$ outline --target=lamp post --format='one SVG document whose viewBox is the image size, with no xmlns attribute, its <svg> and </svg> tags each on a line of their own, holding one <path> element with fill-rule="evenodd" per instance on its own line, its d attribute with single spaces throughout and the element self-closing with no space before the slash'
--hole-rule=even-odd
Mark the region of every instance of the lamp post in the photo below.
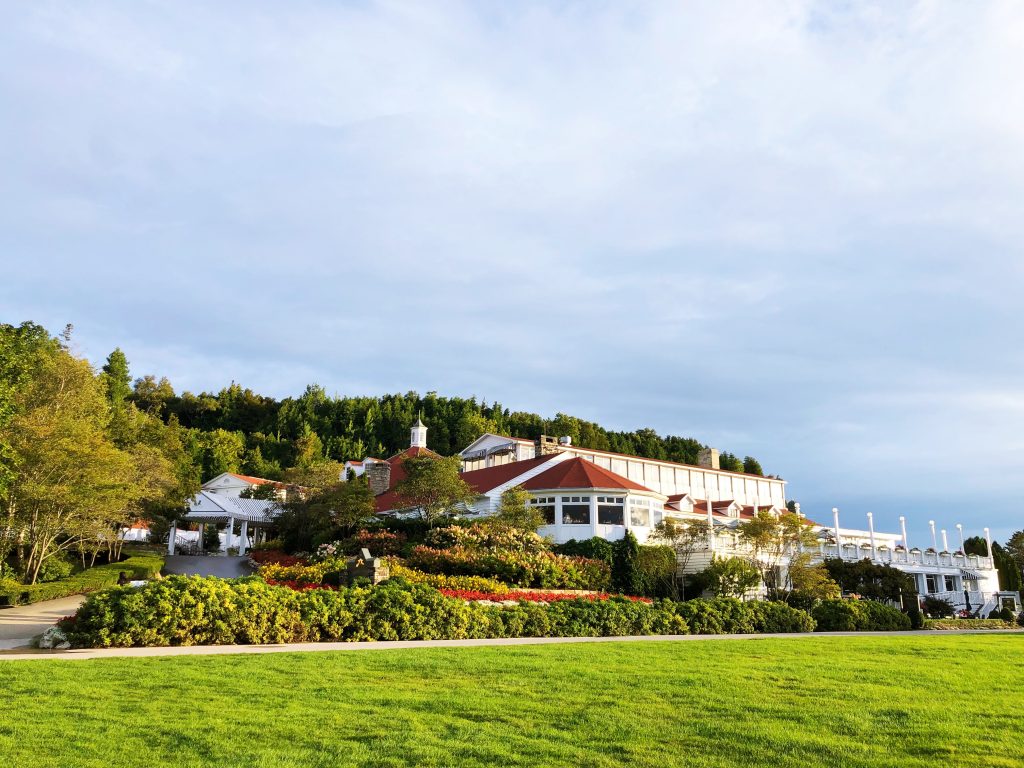
<svg viewBox="0 0 1024 768">
<path fill-rule="evenodd" d="M 867 517 L 869 529 L 870 544 L 871 548 L 872 560 L 877 560 L 877 554 L 873 521 L 873 512 L 867 512 Z"/>
</svg>

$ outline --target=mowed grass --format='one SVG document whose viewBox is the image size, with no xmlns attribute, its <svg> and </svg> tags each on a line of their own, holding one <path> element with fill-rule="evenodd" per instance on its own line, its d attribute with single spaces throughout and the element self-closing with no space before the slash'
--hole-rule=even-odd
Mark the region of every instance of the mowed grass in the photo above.
<svg viewBox="0 0 1024 768">
<path fill-rule="evenodd" d="M 1024 766 L 1024 636 L 915 636 L 591 644 L 65 661 L 0 661 L 0 765 L 23 766 L 231 766 L 287 768 L 294 766 L 774 766 Z"/>
</svg>

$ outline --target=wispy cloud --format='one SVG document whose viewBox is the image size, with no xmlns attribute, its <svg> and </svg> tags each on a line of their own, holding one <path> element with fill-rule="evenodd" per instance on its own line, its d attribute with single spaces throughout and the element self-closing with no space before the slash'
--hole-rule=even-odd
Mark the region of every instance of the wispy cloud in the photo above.
<svg viewBox="0 0 1024 768">
<path fill-rule="evenodd" d="M 1019 440 L 1024 220 L 1024 15 L 1015 3 L 662 3 L 334 3 L 309 0 L 291 3 L 30 3 L 9 12 L 0 34 L 0 239 L 3 319 L 77 324 L 84 347 L 96 359 L 120 343 L 139 372 L 166 372 L 179 387 L 218 388 L 233 379 L 283 397 L 314 379 L 337 392 L 425 389 L 488 396 L 520 409 L 568 410 L 622 429 L 648 425 L 759 456 L 809 508 L 848 503 L 924 521 L 949 509 L 985 507 L 995 527 L 1024 527 L 1012 499 L 1024 462 Z"/>
</svg>

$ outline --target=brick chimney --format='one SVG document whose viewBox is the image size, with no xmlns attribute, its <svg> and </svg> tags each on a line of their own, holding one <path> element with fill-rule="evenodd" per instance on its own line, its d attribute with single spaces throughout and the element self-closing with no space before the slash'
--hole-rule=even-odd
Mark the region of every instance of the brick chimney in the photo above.
<svg viewBox="0 0 1024 768">
<path fill-rule="evenodd" d="M 368 484 L 373 494 L 378 496 L 386 492 L 390 488 L 391 470 L 391 465 L 384 461 L 371 463 L 366 469 L 365 472 Z"/>
<path fill-rule="evenodd" d="M 698 466 L 711 469 L 720 469 L 719 450 L 710 447 L 701 449 L 698 456 Z"/>
<path fill-rule="evenodd" d="M 535 454 L 537 457 L 559 453 L 562 449 L 558 439 L 542 434 L 535 444 L 536 446 Z"/>
</svg>

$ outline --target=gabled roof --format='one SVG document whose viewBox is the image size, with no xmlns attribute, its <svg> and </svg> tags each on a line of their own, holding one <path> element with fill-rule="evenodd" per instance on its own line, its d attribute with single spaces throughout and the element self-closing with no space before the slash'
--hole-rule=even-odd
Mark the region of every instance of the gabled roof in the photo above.
<svg viewBox="0 0 1024 768">
<path fill-rule="evenodd" d="M 284 484 L 277 481 L 252 476 L 248 476 L 236 473 L 227 473 L 231 476 L 254 485 L 272 484 L 280 486 Z"/>
<path fill-rule="evenodd" d="M 540 457 L 513 462 L 461 473 L 461 478 L 476 491 L 482 494 L 508 482 L 525 473 L 556 458 L 556 456 L 551 454 Z"/>
<path fill-rule="evenodd" d="M 580 489 L 588 488 L 634 490 L 654 493 L 649 489 L 635 482 L 598 466 L 592 462 L 578 457 L 562 461 L 551 468 L 521 484 L 528 490 L 543 490 L 569 488 Z"/>
<path fill-rule="evenodd" d="M 237 520 L 247 520 L 251 522 L 268 522 L 278 515 L 282 508 L 277 502 L 270 500 L 246 499 L 222 495 L 205 491 L 201 491 L 189 501 L 189 511 L 184 518 L 198 521 L 231 517 Z"/>
</svg>

